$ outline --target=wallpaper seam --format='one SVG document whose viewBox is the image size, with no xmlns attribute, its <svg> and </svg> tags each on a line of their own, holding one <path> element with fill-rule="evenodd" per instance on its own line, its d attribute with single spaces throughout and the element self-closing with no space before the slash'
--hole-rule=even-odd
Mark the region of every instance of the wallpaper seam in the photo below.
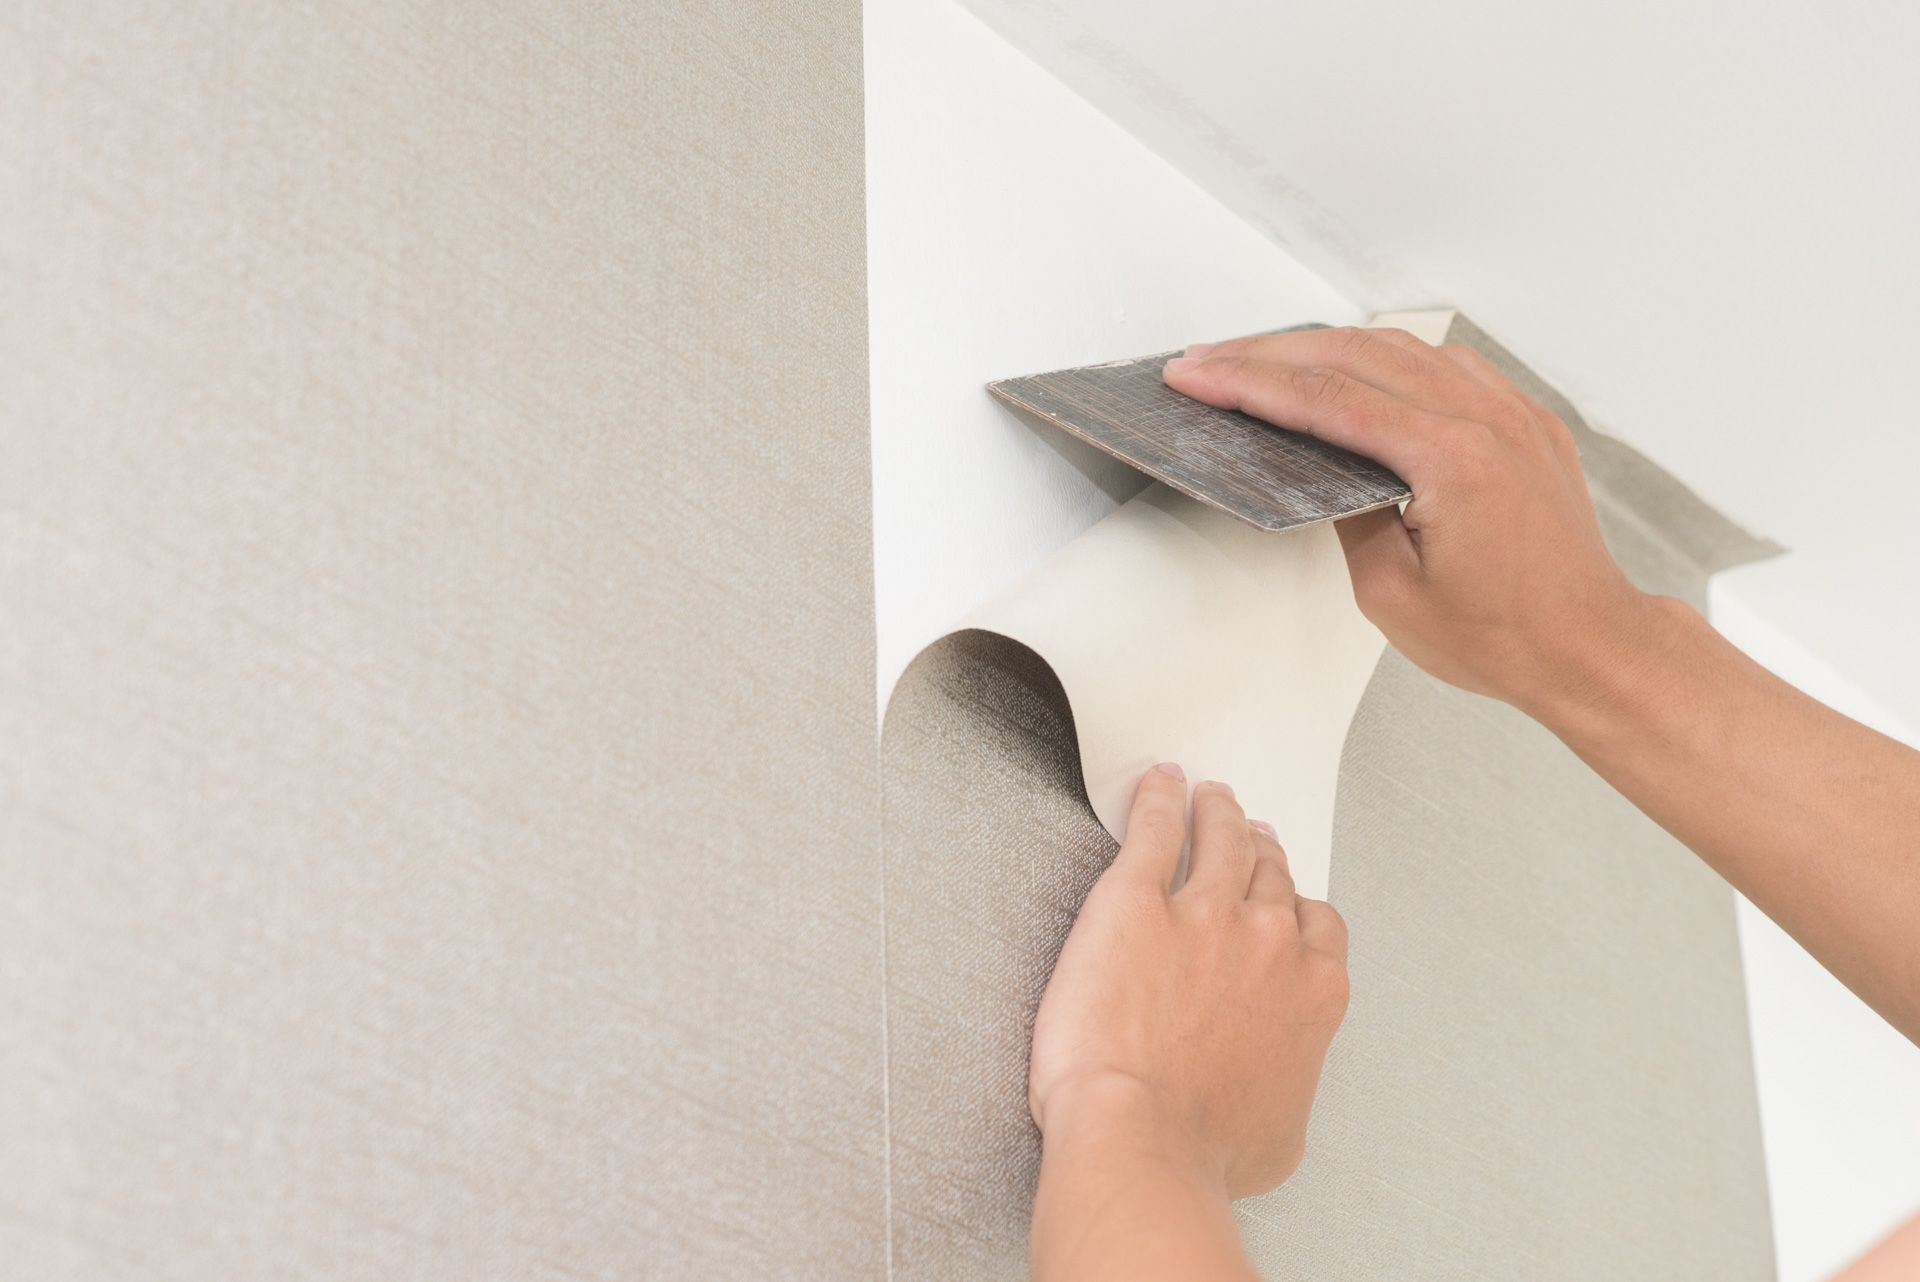
<svg viewBox="0 0 1920 1282">
<path fill-rule="evenodd" d="M 875 790 L 871 801 L 876 812 L 875 835 L 875 873 L 878 883 L 880 964 L 879 986 L 883 1223 L 883 1261 L 885 1282 L 894 1282 L 894 1204 L 893 1200 L 892 1065 L 890 986 L 890 916 L 888 907 L 887 842 L 885 812 L 880 776 L 883 760 L 880 727 L 876 726 L 872 740 Z"/>
</svg>

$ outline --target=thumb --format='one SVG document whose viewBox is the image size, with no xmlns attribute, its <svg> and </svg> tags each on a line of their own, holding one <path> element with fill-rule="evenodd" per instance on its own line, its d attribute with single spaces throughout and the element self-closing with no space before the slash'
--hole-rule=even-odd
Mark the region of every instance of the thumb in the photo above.
<svg viewBox="0 0 1920 1282">
<path fill-rule="evenodd" d="M 1378 611 L 1403 595 L 1419 571 L 1419 556 L 1397 507 L 1389 506 L 1339 520 L 1334 526 L 1345 553 L 1357 606 L 1371 620 L 1380 623 Z"/>
</svg>

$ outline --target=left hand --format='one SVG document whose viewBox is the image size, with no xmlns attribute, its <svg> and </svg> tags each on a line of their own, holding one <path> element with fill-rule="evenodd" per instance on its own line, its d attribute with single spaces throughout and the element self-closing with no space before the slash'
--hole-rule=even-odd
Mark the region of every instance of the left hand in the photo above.
<svg viewBox="0 0 1920 1282">
<path fill-rule="evenodd" d="M 1346 927 L 1330 904 L 1298 897 L 1273 828 L 1249 821 L 1227 784 L 1205 782 L 1193 789 L 1192 867 L 1178 893 L 1171 888 L 1186 836 L 1187 787 L 1176 766 L 1158 766 L 1142 777 L 1116 861 L 1091 891 L 1065 944 L 1037 1015 L 1028 1094 L 1033 1117 L 1051 1145 L 1056 1117 L 1106 1128 L 1130 1127 L 1176 1137 L 1184 1159 L 1235 1197 L 1264 1192 L 1284 1181 L 1302 1160 L 1309 1112 L 1326 1051 L 1347 1007 Z"/>
</svg>

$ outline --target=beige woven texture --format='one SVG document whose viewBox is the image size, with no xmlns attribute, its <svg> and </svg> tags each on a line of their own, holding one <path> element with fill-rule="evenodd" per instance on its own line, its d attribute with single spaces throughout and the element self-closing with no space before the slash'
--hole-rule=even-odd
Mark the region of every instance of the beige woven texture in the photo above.
<svg viewBox="0 0 1920 1282">
<path fill-rule="evenodd" d="M 1318 1282 L 1577 1282 L 1643 1278 L 1769 1282 L 1774 1271 L 1732 892 L 1540 728 L 1508 708 L 1436 683 L 1389 650 L 1361 703 L 1345 749 L 1335 821 L 1331 894 L 1352 927 L 1353 1010 L 1329 1057 L 1303 1169 L 1278 1193 L 1240 1205 L 1240 1222 L 1263 1277 Z M 1114 849 L 1084 803 L 1065 696 L 1037 656 L 993 635 L 969 631 L 934 644 L 908 669 L 890 703 L 883 743 L 895 1278 L 1022 1278 L 1039 1144 L 1026 1113 L 1024 1068 L 1033 1012 L 1074 912 Z M 1570 417 L 1596 476 L 1596 497 L 1613 550 L 1642 585 L 1700 600 L 1707 571 L 1768 552 L 1619 443 L 1589 431 L 1564 401 L 1463 320 L 1450 337 L 1475 344 Z"/>
<path fill-rule="evenodd" d="M 877 1277 L 884 1269 L 879 924 L 866 410 L 859 6 L 848 2 L 657 6 L 349 3 L 16 5 L 0 22 L 0 1066 L 0 1274 L 26 1279 Z"/>
<path fill-rule="evenodd" d="M 347 4 L 31 6 L 0 27 L 0 994 L 0 1260 L 35 1279 L 882 1277 L 971 1277 L 1019 1276 L 1035 1146 L 1020 1094 L 1032 1002 L 1107 842 L 1078 793 L 1063 711 L 1043 669 L 975 638 L 946 645 L 910 673 L 886 734 L 884 865 L 873 727 L 858 6 L 848 5 Z M 1308 1165 L 1285 1193 L 1245 1209 L 1250 1241 L 1271 1277 L 1342 1278 L 1764 1277 L 1765 1211 L 1728 894 L 1530 726 L 1388 659 L 1348 744 L 1333 889 L 1355 926 L 1355 1011 L 1332 1059 Z M 1667 506 L 1608 514 L 1627 560 L 1649 581 L 1697 590 L 1706 560 Z M 883 931 L 892 1100 L 891 1173 L 883 1112 Z"/>
</svg>

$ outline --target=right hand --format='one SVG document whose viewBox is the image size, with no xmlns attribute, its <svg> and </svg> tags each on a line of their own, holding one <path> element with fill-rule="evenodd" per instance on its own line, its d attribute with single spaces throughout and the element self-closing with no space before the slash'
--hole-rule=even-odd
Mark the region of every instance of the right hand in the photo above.
<svg viewBox="0 0 1920 1282">
<path fill-rule="evenodd" d="M 1164 381 L 1187 396 L 1317 437 L 1379 461 L 1397 472 L 1414 492 L 1403 513 L 1389 506 L 1338 523 L 1359 607 L 1403 654 L 1444 681 L 1512 703 L 1538 717 L 1606 688 L 1621 665 L 1630 665 L 1660 612 L 1686 606 L 1648 596 L 1630 584 L 1604 545 L 1571 433 L 1562 421 L 1512 384 L 1478 353 L 1457 344 L 1434 347 L 1403 331 L 1347 328 L 1289 332 L 1194 346 L 1165 367 Z"/>
</svg>

